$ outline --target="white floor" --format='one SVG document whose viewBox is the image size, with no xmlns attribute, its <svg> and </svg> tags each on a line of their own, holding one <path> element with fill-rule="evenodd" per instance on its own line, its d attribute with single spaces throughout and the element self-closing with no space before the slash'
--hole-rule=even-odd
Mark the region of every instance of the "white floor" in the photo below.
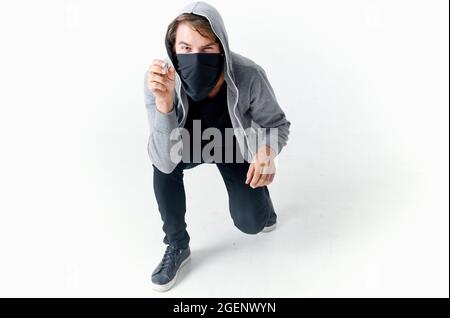
<svg viewBox="0 0 450 318">
<path fill-rule="evenodd" d="M 339 157 L 325 155 L 326 160 L 307 164 L 299 160 L 294 174 L 288 172 L 296 160 L 287 150 L 271 192 L 279 217 L 279 226 L 275 231 L 252 236 L 244 234 L 234 227 L 228 214 L 225 188 L 216 167 L 204 165 L 185 172 L 189 211 L 187 217 L 191 237 L 192 261 L 183 269 L 177 285 L 166 294 L 155 293 L 150 286 L 150 274 L 161 258 L 163 251 L 161 224 L 151 189 L 151 176 L 146 177 L 145 186 L 136 187 L 136 179 L 144 180 L 137 168 L 128 169 L 136 174 L 131 177 L 117 173 L 108 175 L 109 164 L 92 168 L 103 173 L 104 184 L 87 184 L 79 193 L 54 200 L 54 204 L 61 204 L 61 209 L 37 210 L 23 219 L 17 219 L 21 236 L 14 232 L 15 241 L 3 243 L 1 296 L 41 296 L 208 297 L 338 297 L 448 296 L 448 216 L 443 209 L 444 185 L 433 186 L 424 174 L 407 172 L 392 174 L 387 165 L 379 175 L 373 170 L 359 176 L 352 173 L 365 167 L 342 166 Z M 316 170 L 319 164 L 323 171 Z"/>
</svg>

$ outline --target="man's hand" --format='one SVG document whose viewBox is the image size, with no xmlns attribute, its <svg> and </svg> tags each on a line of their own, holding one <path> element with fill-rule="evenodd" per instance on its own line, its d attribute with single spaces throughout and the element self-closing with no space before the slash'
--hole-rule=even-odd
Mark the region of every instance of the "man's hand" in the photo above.
<svg viewBox="0 0 450 318">
<path fill-rule="evenodd" d="M 265 145 L 260 148 L 254 157 L 247 173 L 247 177 L 245 183 L 250 185 L 252 188 L 261 187 L 270 184 L 273 180 L 275 176 L 275 171 L 276 169 L 274 160 L 275 154 L 273 150 L 269 146 Z"/>
<path fill-rule="evenodd" d="M 173 66 L 167 69 L 166 64 L 163 60 L 155 59 L 148 69 L 148 78 L 147 76 L 148 86 L 149 90 L 155 95 L 155 100 L 156 106 L 159 111 L 163 113 L 168 113 L 172 111 L 173 107 L 173 95 L 175 84 L 175 70 Z"/>
</svg>

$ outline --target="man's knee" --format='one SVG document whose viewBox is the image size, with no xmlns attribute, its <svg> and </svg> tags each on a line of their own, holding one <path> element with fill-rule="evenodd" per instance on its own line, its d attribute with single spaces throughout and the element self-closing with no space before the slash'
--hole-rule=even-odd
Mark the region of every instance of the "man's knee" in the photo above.
<svg viewBox="0 0 450 318">
<path fill-rule="evenodd" d="M 246 234 L 256 234 L 262 231 L 265 225 L 266 219 L 255 214 L 248 210 L 246 211 L 241 211 L 236 217 L 236 214 L 233 218 L 234 225 L 241 231 Z"/>
</svg>

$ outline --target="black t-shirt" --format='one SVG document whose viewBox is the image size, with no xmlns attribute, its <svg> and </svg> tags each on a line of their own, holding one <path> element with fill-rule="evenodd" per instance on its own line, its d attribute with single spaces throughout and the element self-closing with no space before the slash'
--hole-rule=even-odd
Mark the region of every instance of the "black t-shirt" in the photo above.
<svg viewBox="0 0 450 318">
<path fill-rule="evenodd" d="M 227 83 L 224 81 L 218 93 L 213 97 L 208 97 L 198 102 L 193 101 L 188 95 L 189 108 L 185 126 L 190 135 L 189 144 L 184 143 L 183 148 L 184 149 L 190 146 L 190 158 L 187 156 L 185 151 L 183 151 L 183 162 L 192 162 L 200 160 L 202 162 L 217 162 L 216 158 L 220 158 L 220 162 L 225 162 L 225 153 L 231 151 L 236 151 L 236 138 L 232 132 L 232 125 L 227 104 Z M 208 153 L 212 156 L 209 158 L 204 158 L 201 151 L 194 156 L 194 149 L 193 145 L 194 141 L 198 142 L 199 137 L 202 152 L 207 143 L 209 146 Z M 216 135 L 212 135 L 204 136 L 205 140 L 201 137 L 206 128 L 217 128 L 216 133 L 220 132 L 220 136 Z M 193 135 L 193 130 L 194 120 L 197 120 L 196 125 L 201 127 L 199 135 Z M 216 151 L 219 146 L 221 149 L 221 155 L 217 154 L 218 157 L 214 157 Z M 233 152 L 233 158 L 236 158 L 236 154 Z M 228 138 L 226 137 L 226 133 L 228 133 Z M 226 132 L 227 127 L 229 132 Z"/>
</svg>

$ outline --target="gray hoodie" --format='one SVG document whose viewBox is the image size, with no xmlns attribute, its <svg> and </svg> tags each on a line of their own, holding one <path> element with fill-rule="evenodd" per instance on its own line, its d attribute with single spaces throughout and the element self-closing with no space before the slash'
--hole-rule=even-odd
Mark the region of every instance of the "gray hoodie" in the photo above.
<svg viewBox="0 0 450 318">
<path fill-rule="evenodd" d="M 187 13 L 192 13 L 203 16 L 208 19 L 215 34 L 221 42 L 225 54 L 224 73 L 224 78 L 227 85 L 227 96 L 228 108 L 238 145 L 245 161 L 251 162 L 253 157 L 261 143 L 269 145 L 277 155 L 286 144 L 288 139 L 290 124 L 278 103 L 273 89 L 263 68 L 248 58 L 230 50 L 227 33 L 221 15 L 214 7 L 204 1 L 195 1 L 185 6 L 178 14 Z M 170 174 L 181 160 L 181 156 L 174 160 L 173 149 L 179 149 L 182 144 L 180 134 L 173 134 L 180 128 L 184 127 L 189 106 L 187 96 L 180 79 L 179 75 L 175 72 L 174 108 L 169 114 L 161 113 L 156 108 L 154 95 L 147 86 L 147 72 L 145 72 L 144 81 L 144 99 L 149 121 L 150 133 L 147 147 L 150 160 L 160 171 Z M 167 39 L 165 45 L 170 60 L 169 65 L 174 66 L 174 56 Z"/>
</svg>

